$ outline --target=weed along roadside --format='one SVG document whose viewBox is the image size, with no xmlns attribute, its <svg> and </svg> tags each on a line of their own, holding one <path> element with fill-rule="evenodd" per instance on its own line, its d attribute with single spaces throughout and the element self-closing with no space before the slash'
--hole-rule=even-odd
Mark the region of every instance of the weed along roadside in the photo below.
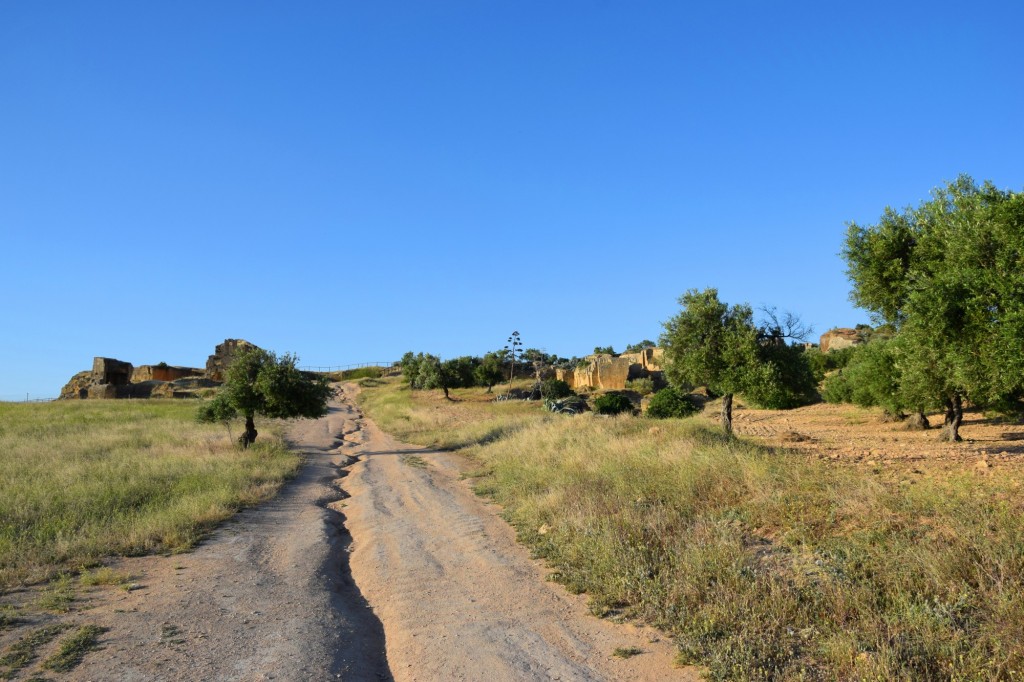
<svg viewBox="0 0 1024 682">
<path fill-rule="evenodd" d="M 779 450 L 723 435 L 706 416 L 653 422 L 642 417 L 555 416 L 525 401 L 485 402 L 481 389 L 454 389 L 451 402 L 438 391 L 413 391 L 392 380 L 363 388 L 359 403 L 377 424 L 406 442 L 457 451 L 470 459 L 475 490 L 499 503 L 520 540 L 548 563 L 555 578 L 573 592 L 586 592 L 596 616 L 651 622 L 677 641 L 680 662 L 703 665 L 710 679 L 1012 679 L 1024 669 L 1024 555 L 1024 520 L 1016 477 L 981 477 L 969 472 L 922 478 L 912 486 L 857 467 L 839 466 L 803 452 Z"/>
</svg>

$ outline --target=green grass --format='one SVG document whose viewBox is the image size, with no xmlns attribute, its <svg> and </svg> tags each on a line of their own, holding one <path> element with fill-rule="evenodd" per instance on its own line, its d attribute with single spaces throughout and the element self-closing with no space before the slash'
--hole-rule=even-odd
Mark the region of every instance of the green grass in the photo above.
<svg viewBox="0 0 1024 682">
<path fill-rule="evenodd" d="M 264 423 L 260 442 L 248 450 L 236 449 L 223 426 L 194 424 L 195 402 L 126 400 L 122 401 L 61 401 L 39 404 L 0 403 L 0 555 L 0 588 L 48 579 L 63 571 L 76 571 L 107 555 L 181 551 L 191 546 L 213 526 L 240 508 L 270 497 L 297 468 L 300 456 L 289 451 Z"/>
<path fill-rule="evenodd" d="M 643 653 L 643 650 L 637 647 L 631 647 L 618 647 L 612 651 L 612 656 L 619 658 L 626 659 Z"/>
<path fill-rule="evenodd" d="M 369 416 L 407 442 L 458 449 L 478 462 L 476 489 L 500 503 L 521 540 L 547 561 L 568 589 L 589 594 L 595 612 L 626 614 L 655 624 L 678 641 L 681 662 L 702 664 L 711 680 L 863 679 L 868 680 L 1015 680 L 1024 675 L 1024 507 L 1016 477 L 923 477 L 910 486 L 808 457 L 725 437 L 701 418 L 661 421 L 653 434 L 648 419 L 622 416 L 608 419 L 546 415 L 536 406 L 468 402 L 448 403 L 431 392 L 411 392 L 392 382 L 385 387 L 364 390 L 361 400 Z"/>
<path fill-rule="evenodd" d="M 428 464 L 426 460 L 421 457 L 414 455 L 403 455 L 400 460 L 405 465 L 415 468 L 427 468 Z"/>
<path fill-rule="evenodd" d="M 16 673 L 35 661 L 39 655 L 39 649 L 48 644 L 71 626 L 64 624 L 52 624 L 38 628 L 8 647 L 0 659 L 0 679 L 12 679 Z"/>
<path fill-rule="evenodd" d="M 38 608 L 57 613 L 66 613 L 70 611 L 75 598 L 74 586 L 68 574 L 61 574 L 50 582 L 45 590 L 41 592 L 37 602 Z"/>
<path fill-rule="evenodd" d="M 86 625 L 80 627 L 68 637 L 61 642 L 58 651 L 44 661 L 41 667 L 57 672 L 67 672 L 76 667 L 88 653 L 98 647 L 97 641 L 100 635 L 105 632 L 105 628 L 93 625 Z"/>
</svg>

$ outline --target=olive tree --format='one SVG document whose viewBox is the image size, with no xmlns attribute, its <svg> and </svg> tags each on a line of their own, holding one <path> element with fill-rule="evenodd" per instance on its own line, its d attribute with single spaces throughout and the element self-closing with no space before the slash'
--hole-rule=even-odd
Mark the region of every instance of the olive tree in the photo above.
<svg viewBox="0 0 1024 682">
<path fill-rule="evenodd" d="M 958 441 L 965 399 L 981 407 L 1020 407 L 1019 399 L 1024 393 L 1024 194 L 1000 190 L 987 182 L 980 187 L 967 175 L 934 191 L 931 199 L 901 212 L 887 207 L 876 225 L 849 224 L 842 254 L 848 265 L 847 273 L 852 284 L 851 301 L 870 312 L 877 321 L 889 324 L 899 337 L 901 379 L 921 403 L 939 401 L 947 407 L 943 439 Z"/>
<path fill-rule="evenodd" d="M 298 358 L 288 353 L 280 357 L 272 352 L 252 347 L 236 354 L 226 372 L 224 383 L 214 399 L 201 405 L 197 414 L 198 421 L 205 422 L 228 421 L 241 415 L 245 420 L 245 430 L 238 441 L 246 448 L 256 440 L 258 434 L 254 421 L 256 415 L 271 418 L 318 418 L 327 414 L 327 404 L 333 392 L 325 377 L 314 377 L 300 371 L 296 366 Z"/>
<path fill-rule="evenodd" d="M 665 371 L 670 384 L 678 388 L 684 388 L 702 385 L 722 396 L 721 425 L 726 432 L 732 432 L 732 404 L 734 394 L 744 390 L 752 367 L 757 364 L 758 352 L 757 330 L 753 322 L 753 310 L 746 304 L 730 306 L 718 299 L 717 289 L 711 288 L 702 291 L 689 290 L 678 299 L 682 309 L 678 314 L 663 324 L 664 328 L 660 343 L 664 349 Z"/>
</svg>

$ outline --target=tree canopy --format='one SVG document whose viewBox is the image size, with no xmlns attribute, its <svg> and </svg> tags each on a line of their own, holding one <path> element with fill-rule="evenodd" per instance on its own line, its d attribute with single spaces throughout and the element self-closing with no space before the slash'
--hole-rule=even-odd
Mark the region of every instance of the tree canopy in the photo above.
<svg viewBox="0 0 1024 682">
<path fill-rule="evenodd" d="M 313 377 L 300 371 L 296 365 L 298 358 L 290 354 L 279 357 L 274 353 L 258 348 L 242 350 L 233 359 L 225 374 L 225 382 L 214 399 L 201 405 L 196 418 L 204 422 L 227 421 L 242 415 L 245 420 L 245 431 L 239 439 L 242 446 L 247 447 L 256 440 L 258 433 L 255 428 L 254 419 L 256 415 L 272 418 L 318 418 L 327 414 L 327 404 L 333 392 L 325 377 Z"/>
<path fill-rule="evenodd" d="M 889 324 L 900 338 L 898 361 L 902 382 L 916 393 L 918 401 L 945 403 L 947 413 L 945 438 L 958 441 L 964 399 L 982 407 L 1018 406 L 1024 391 L 1024 194 L 1000 190 L 989 182 L 979 186 L 967 175 L 934 191 L 930 200 L 902 211 L 886 208 L 876 225 L 849 224 L 843 252 L 852 286 L 851 301 L 869 311 L 877 321 Z"/>
</svg>

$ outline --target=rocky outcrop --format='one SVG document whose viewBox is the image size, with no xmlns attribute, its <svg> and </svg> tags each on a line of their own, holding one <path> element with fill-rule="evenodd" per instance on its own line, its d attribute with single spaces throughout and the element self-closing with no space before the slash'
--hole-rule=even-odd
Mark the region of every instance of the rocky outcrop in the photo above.
<svg viewBox="0 0 1024 682">
<path fill-rule="evenodd" d="M 832 350 L 838 350 L 862 344 L 864 341 L 861 334 L 856 329 L 846 328 L 835 328 L 824 333 L 820 338 L 820 348 L 821 352 L 826 353 Z"/>
<path fill-rule="evenodd" d="M 95 357 L 91 374 L 92 382 L 96 384 L 110 384 L 116 386 L 121 386 L 128 385 L 131 381 L 133 367 L 131 363 L 109 358 L 99 357 Z"/>
<path fill-rule="evenodd" d="M 247 341 L 240 339 L 226 339 L 223 343 L 216 346 L 214 354 L 210 355 L 206 363 L 206 374 L 207 378 L 220 382 L 224 381 L 224 373 L 235 355 L 242 350 L 256 349 L 258 347 Z"/>
<path fill-rule="evenodd" d="M 661 348 L 648 348 L 636 353 L 623 354 L 619 356 L 603 354 L 592 355 L 585 358 L 586 363 L 573 369 L 556 369 L 556 378 L 563 380 L 573 389 L 589 387 L 605 390 L 623 390 L 627 381 L 638 378 L 651 376 L 658 379 L 662 373 L 660 362 L 664 354 Z"/>
<path fill-rule="evenodd" d="M 228 339 L 216 347 L 213 355 L 209 356 L 205 370 L 189 367 L 168 365 L 164 363 L 134 367 L 131 363 L 111 358 L 94 357 L 92 370 L 76 373 L 61 390 L 60 399 L 98 399 L 166 397 L 183 398 L 196 396 L 196 391 L 217 386 L 223 381 L 224 373 L 236 354 L 242 350 L 257 347 L 247 341 L 238 339 Z"/>
<path fill-rule="evenodd" d="M 196 368 L 177 366 L 171 366 L 164 364 L 156 365 L 144 365 L 134 368 L 131 377 L 131 383 L 137 383 L 148 381 L 159 381 L 168 382 L 187 377 L 197 377 L 204 376 L 204 370 Z"/>
<path fill-rule="evenodd" d="M 88 392 L 88 388 L 92 383 L 92 374 L 91 370 L 86 370 L 75 374 L 62 389 L 60 394 L 59 399 L 82 399 L 87 397 Z"/>
</svg>

